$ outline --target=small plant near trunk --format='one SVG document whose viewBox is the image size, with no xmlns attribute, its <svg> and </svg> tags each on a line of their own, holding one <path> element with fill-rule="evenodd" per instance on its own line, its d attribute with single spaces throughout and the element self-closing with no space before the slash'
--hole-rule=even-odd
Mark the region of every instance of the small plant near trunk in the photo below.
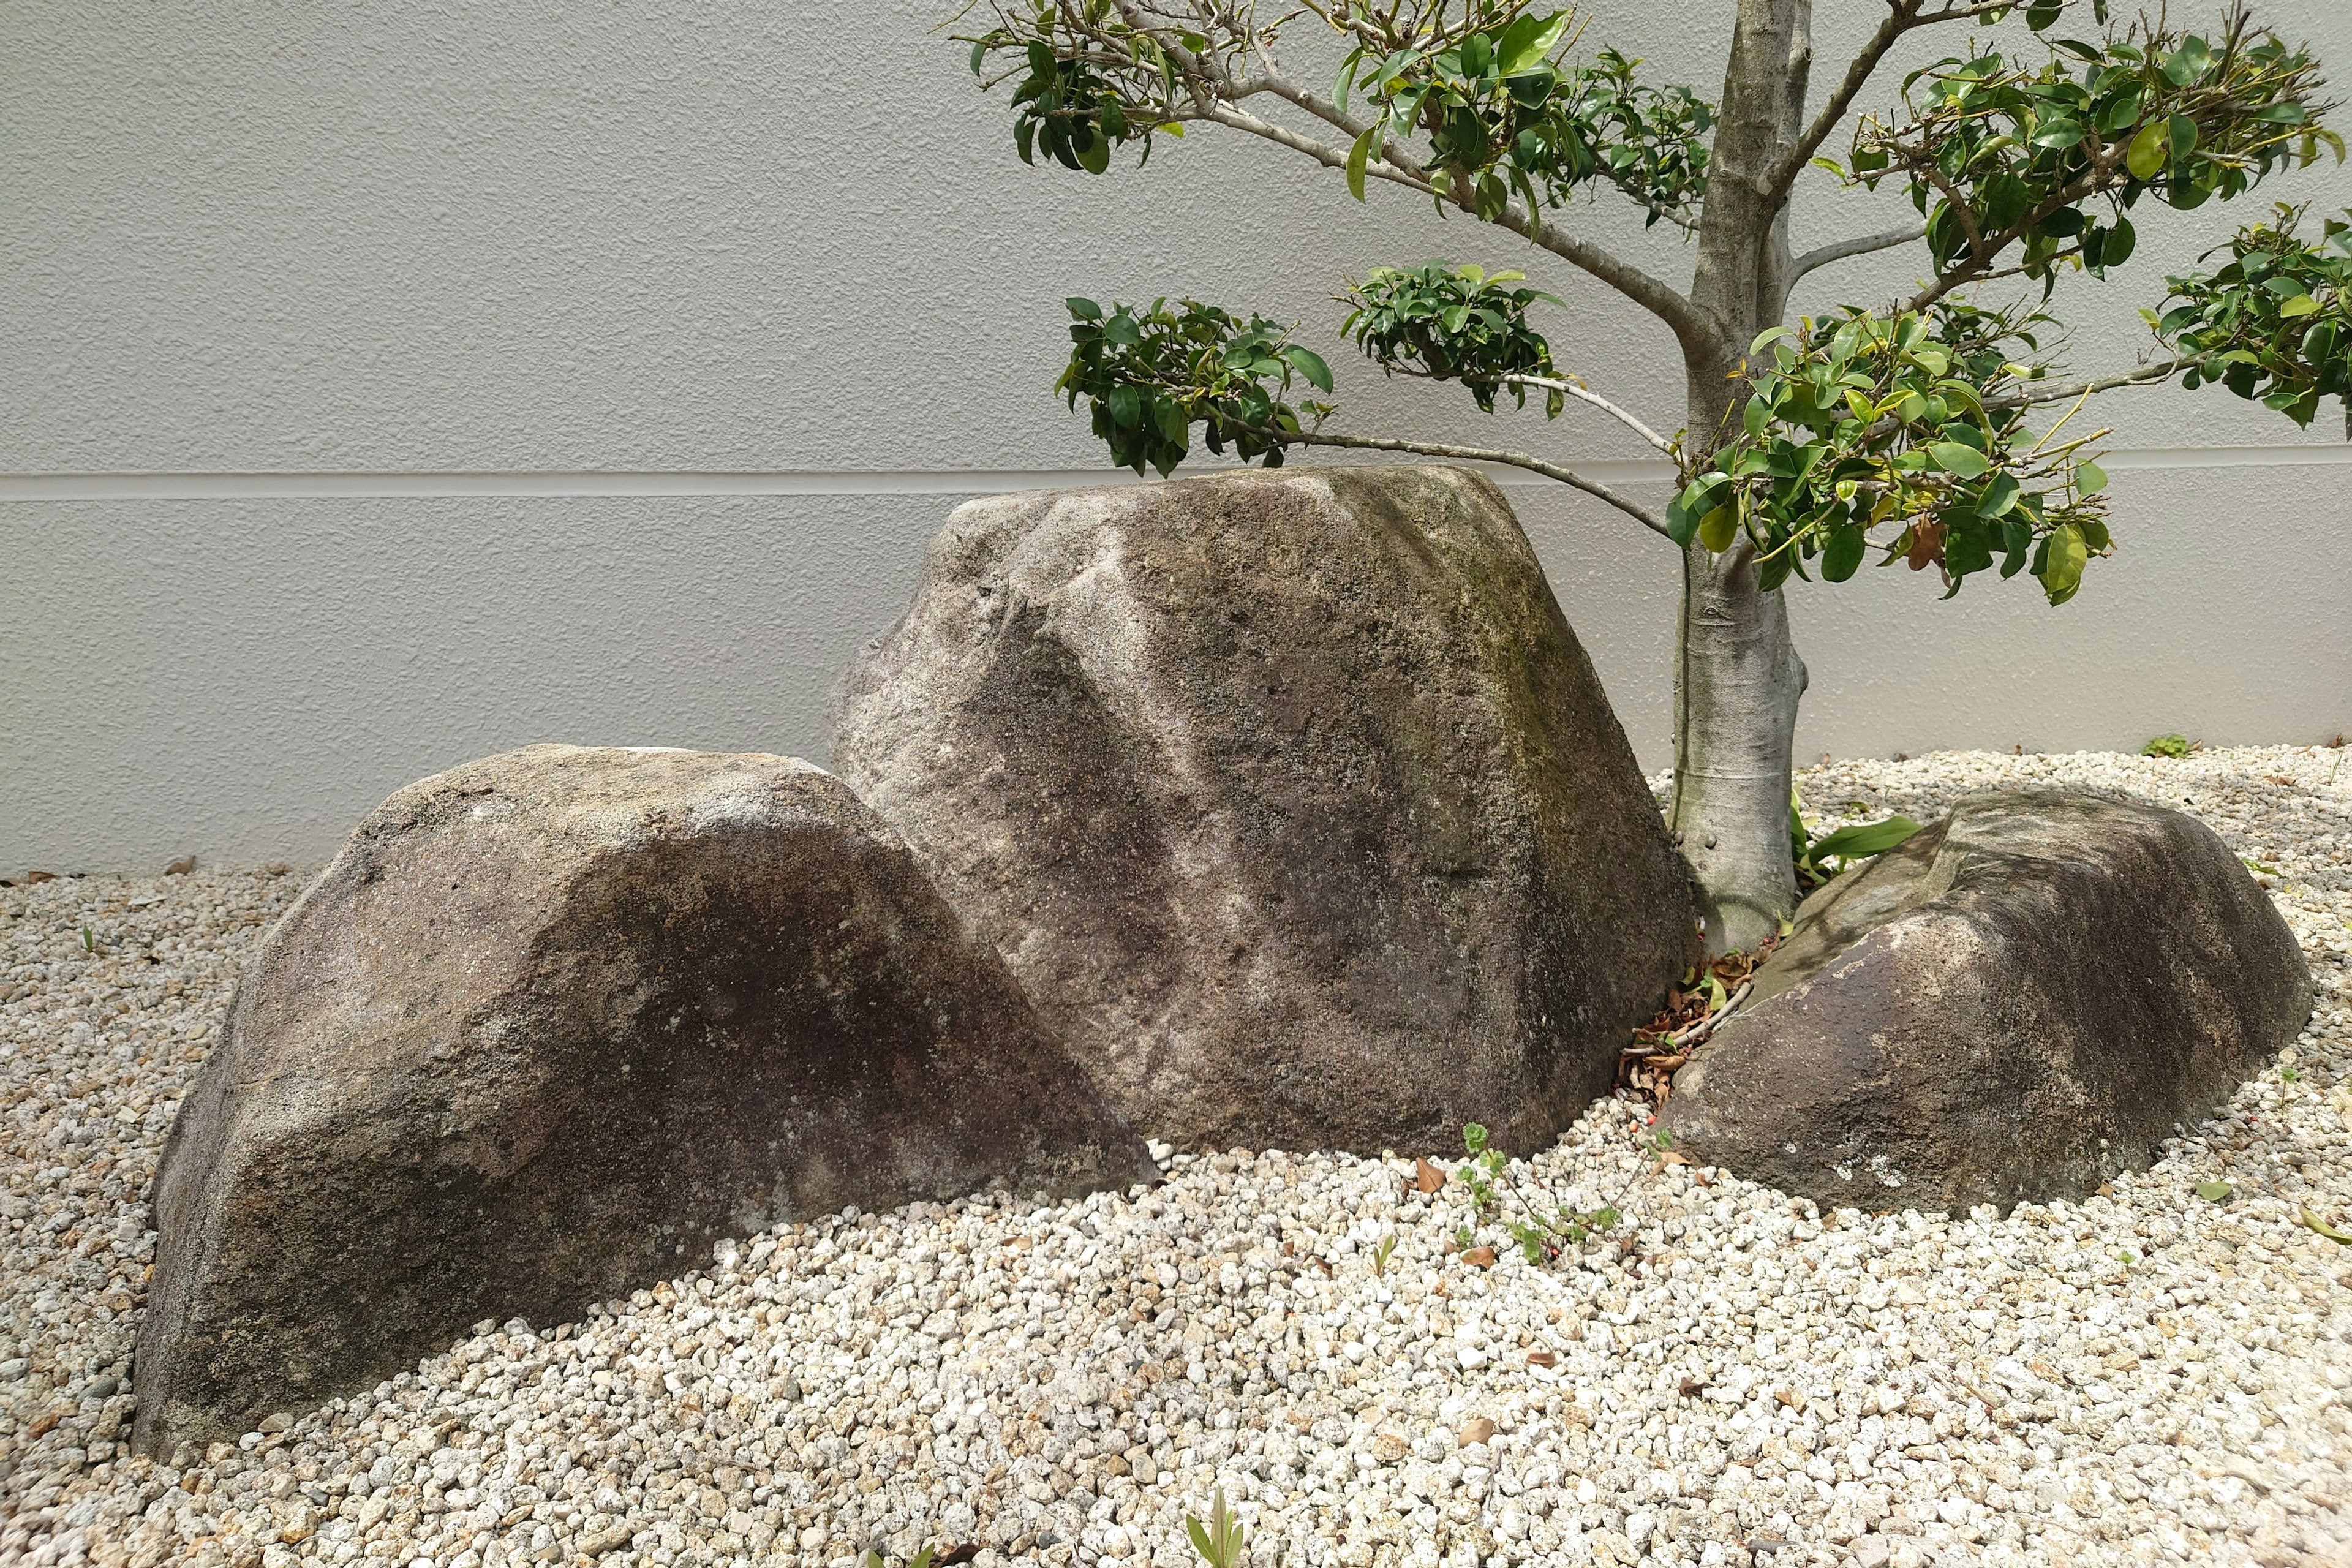
<svg viewBox="0 0 2352 1568">
<path fill-rule="evenodd" d="M 1921 824 L 1899 813 L 1878 822 L 1849 826 L 1815 837 L 1805 824 L 1797 797 L 1792 791 L 1790 808 L 1790 827 L 1792 853 L 1798 871 L 1801 892 L 1810 892 L 1867 858 L 1900 846 L 1923 829 Z"/>
<path fill-rule="evenodd" d="M 2174 733 L 2152 737 L 2143 748 L 2142 754 L 2146 756 L 2176 759 L 2184 758 L 2198 746 L 2182 734 Z"/>
</svg>

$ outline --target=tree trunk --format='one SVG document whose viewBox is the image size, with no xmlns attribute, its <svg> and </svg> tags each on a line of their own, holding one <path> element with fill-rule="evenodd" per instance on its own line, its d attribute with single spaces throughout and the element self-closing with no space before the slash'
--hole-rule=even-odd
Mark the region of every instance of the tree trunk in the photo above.
<svg viewBox="0 0 2352 1568">
<path fill-rule="evenodd" d="M 1694 874 L 1710 952 L 1751 948 L 1774 932 L 1797 900 L 1789 823 L 1795 721 L 1807 674 L 1791 641 L 1783 595 L 1760 591 L 1751 551 L 1743 539 L 1720 557 L 1694 542 L 1685 554 L 1676 666 L 1675 788 L 1670 824 Z M 1764 173 L 1801 134 L 1811 55 L 1811 0 L 1739 0 L 1702 221 L 1693 297 L 1721 324 L 1713 342 L 1685 343 L 1690 442 L 1694 451 L 1706 451 L 1731 430 L 1743 403 L 1736 375 L 1750 341 L 1785 317 L 1790 263 L 1785 202 L 1767 197 Z"/>
<path fill-rule="evenodd" d="M 1807 672 L 1792 644 L 1782 595 L 1759 591 L 1753 552 L 1742 542 L 1720 557 L 1695 545 L 1685 555 L 1675 687 L 1676 743 L 1672 827 L 1694 875 L 1709 952 L 1750 949 L 1773 933 L 1798 900 L 1789 823 L 1794 725 Z"/>
</svg>

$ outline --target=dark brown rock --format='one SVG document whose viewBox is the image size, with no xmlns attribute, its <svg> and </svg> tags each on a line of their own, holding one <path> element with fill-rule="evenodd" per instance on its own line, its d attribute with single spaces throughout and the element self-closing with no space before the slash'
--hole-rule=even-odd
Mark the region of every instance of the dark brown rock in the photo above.
<svg viewBox="0 0 2352 1568">
<path fill-rule="evenodd" d="M 1502 495 L 1482 477 L 1442 468 L 1326 468 L 999 498 L 961 507 L 929 549 L 913 607 L 845 679 L 835 717 L 834 765 L 929 859 L 949 898 L 993 939 L 1046 1020 L 1138 1127 L 1181 1144 L 1459 1151 L 1463 1122 L 1483 1121 L 1512 1150 L 1543 1145 L 1612 1081 L 1618 1048 L 1696 952 L 1694 911 L 1682 869 L 1614 715 Z"/>
<path fill-rule="evenodd" d="M 2311 1009 L 2311 979 L 2297 942 L 2262 889 L 2216 835 L 2191 816 L 2144 804 L 2053 791 L 1976 795 L 1906 844 L 1819 890 L 1800 909 L 1794 934 L 1761 968 L 1751 1000 L 1678 1075 L 1661 1124 L 1685 1155 L 1828 1205 L 1951 1210 L 2084 1197 L 2117 1171 L 2147 1168 L 2177 1123 L 2201 1116 L 2294 1037 Z"/>
<path fill-rule="evenodd" d="M 136 1358 L 137 1446 L 146 1453 L 251 1428 L 260 1418 L 379 1381 L 488 1318 L 549 1321 L 694 1266 L 719 1237 L 841 1208 L 955 1196 L 1003 1176 L 1017 1188 L 1074 1193 L 1151 1179 L 1150 1156 L 1044 1032 L 994 952 L 964 931 L 898 838 L 826 773 L 788 758 L 540 746 L 472 763 L 402 790 L 372 815 L 259 948 L 239 986 L 224 1037 L 182 1108 L 155 1179 L 158 1259 Z"/>
</svg>

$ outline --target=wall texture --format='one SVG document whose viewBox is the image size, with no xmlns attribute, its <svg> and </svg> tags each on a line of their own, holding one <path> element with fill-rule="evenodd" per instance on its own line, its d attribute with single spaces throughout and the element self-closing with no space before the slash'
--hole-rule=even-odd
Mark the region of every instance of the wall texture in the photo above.
<svg viewBox="0 0 2352 1568">
<path fill-rule="evenodd" d="M 902 607 L 922 542 L 962 494 L 1098 478 L 1099 453 L 1047 390 L 1062 353 L 1062 295 L 1190 293 L 1329 326 L 1341 278 L 1377 262 L 1439 255 L 1527 268 L 1567 303 L 1546 325 L 1569 364 L 1671 427 L 1681 374 L 1664 332 L 1573 271 L 1399 198 L 1359 207 L 1322 173 L 1269 149 L 1202 132 L 1100 180 L 1017 164 L 1002 102 L 976 95 L 957 47 L 929 30 L 952 5 L 850 0 L 249 5 L 93 0 L 0 6 L 0 868 L 140 868 L 190 851 L 224 860 L 319 858 L 390 788 L 466 757 L 540 738 L 823 752 L 825 698 L 838 668 Z M 2352 724 L 2352 541 L 2341 428 L 2305 432 L 2224 396 L 2154 392 L 2111 405 L 2121 553 L 2056 612 L 2023 584 L 1978 583 L 1949 605 L 1901 570 L 1795 595 L 1800 641 L 1814 675 L 1801 745 L 1807 754 L 1974 745 L 2118 746 L 2178 728 L 2216 742 L 2320 740 Z M 1647 764 L 1664 761 L 1674 560 L 1638 528 L 1553 486 L 1510 489 Z M 2079 367 L 2126 364 L 2144 346 L 2136 316 L 2233 217 L 2154 214 L 2129 268 L 2061 292 Z M 1602 36 L 1704 87 L 1718 75 L 1729 0 L 1600 6 Z M 1355 426 L 1502 437 L 1443 389 L 1386 384 L 1333 354 Z M 1573 411 L 1551 426 L 1521 416 L 1507 437 L 1654 483 L 1616 428 Z M 1903 212 L 1818 182 L 1795 221 L 1800 245 L 1896 222 Z M 1808 280 L 1807 308 L 1885 297 L 1916 263 L 1902 258 L 1842 264 Z M 1670 276 L 1687 276 L 1682 247 L 1603 202 L 1575 221 Z M 2352 63 L 2352 16 L 2332 0 L 2265 0 L 2263 15 Z M 2330 166 L 2280 182 L 2278 194 L 2331 208 L 2352 203 L 2352 178 Z M 1874 19 L 1876 0 L 1822 0 L 1824 58 Z"/>
</svg>

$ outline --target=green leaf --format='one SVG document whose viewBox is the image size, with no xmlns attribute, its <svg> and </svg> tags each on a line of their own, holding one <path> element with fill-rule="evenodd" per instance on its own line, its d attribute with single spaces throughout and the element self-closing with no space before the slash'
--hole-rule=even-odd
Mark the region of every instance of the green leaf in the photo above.
<svg viewBox="0 0 2352 1568">
<path fill-rule="evenodd" d="M 2047 554 L 2041 575 L 2049 603 L 2054 606 L 2066 603 L 2077 591 L 2088 555 L 2083 533 L 2072 523 L 2063 525 L 2047 537 Z"/>
<path fill-rule="evenodd" d="M 2315 1215 L 2308 1206 L 2301 1209 L 2301 1222 L 2305 1226 L 2318 1235 L 2340 1245 L 2352 1246 L 2352 1236 L 2336 1229 Z"/>
<path fill-rule="evenodd" d="M 1541 64 L 1557 45 L 1572 18 L 1572 13 L 1564 11 L 1539 17 L 1525 14 L 1506 27 L 1496 44 L 1496 73 L 1506 77 L 1521 74 Z"/>
<path fill-rule="evenodd" d="M 1303 347 L 1293 345 L 1284 349 L 1283 355 L 1310 384 L 1326 393 L 1333 391 L 1332 376 L 1327 363 L 1319 355 Z"/>
<path fill-rule="evenodd" d="M 1107 400 L 1107 405 L 1114 421 L 1122 427 L 1132 427 L 1139 422 L 1141 409 L 1140 395 L 1134 386 L 1122 384 L 1110 389 Z"/>
<path fill-rule="evenodd" d="M 1825 580 L 1833 583 L 1843 583 L 1854 574 L 1864 554 L 1867 541 L 1864 531 L 1858 526 L 1849 524 L 1833 531 L 1822 552 L 1822 575 Z"/>
<path fill-rule="evenodd" d="M 2283 319 L 2293 320 L 2315 314 L 2322 308 L 2319 301 L 2309 294 L 2298 294 L 2283 301 L 2277 312 Z"/>
<path fill-rule="evenodd" d="M 2096 462 L 2085 460 L 2076 465 L 2074 472 L 2075 482 L 2078 493 L 2086 498 L 2099 493 L 2106 489 L 2109 481 L 2107 474 Z"/>
<path fill-rule="evenodd" d="M 1365 184 L 1367 165 L 1374 143 L 1379 136 L 1381 122 L 1376 122 L 1362 132 L 1352 144 L 1346 166 L 1347 184 L 1351 195 L 1360 202 L 1366 200 Z"/>
<path fill-rule="evenodd" d="M 1729 505 L 1716 507 L 1701 520 L 1697 532 L 1700 543 L 1711 552 L 1720 553 L 1729 548 L 1736 534 L 1738 519 L 1736 509 Z"/>
<path fill-rule="evenodd" d="M 1943 441 L 1929 445 L 1927 448 L 1928 455 L 1948 471 L 1964 479 L 1971 479 L 1982 477 L 1990 468 L 1984 454 L 1958 441 Z"/>
<path fill-rule="evenodd" d="M 1076 297 L 1071 297 L 1066 300 L 1066 305 L 1074 318 L 1089 321 L 1100 320 L 1103 313 L 1099 305 L 1091 300 Z"/>
<path fill-rule="evenodd" d="M 2126 152 L 2126 163 L 2130 174 L 2142 180 L 2151 179 L 2171 160 L 2171 132 L 2165 121 L 2153 121 L 2147 124 L 2135 135 Z"/>
<path fill-rule="evenodd" d="M 2201 1198 L 2216 1204 L 2226 1202 L 2233 1195 L 2233 1188 L 2229 1183 L 2208 1179 L 2195 1183 L 2195 1190 Z"/>
<path fill-rule="evenodd" d="M 2017 503 L 2022 489 L 2014 476 L 2003 473 L 1995 476 L 1987 487 L 1976 508 L 1977 515 L 1989 521 L 1998 520 L 2009 512 Z"/>
<path fill-rule="evenodd" d="M 1811 848 L 1813 858 L 1834 857 L 1850 859 L 1876 855 L 1904 843 L 1923 829 L 1921 824 L 1899 814 L 1880 822 L 1841 828 L 1814 842 Z"/>
</svg>

